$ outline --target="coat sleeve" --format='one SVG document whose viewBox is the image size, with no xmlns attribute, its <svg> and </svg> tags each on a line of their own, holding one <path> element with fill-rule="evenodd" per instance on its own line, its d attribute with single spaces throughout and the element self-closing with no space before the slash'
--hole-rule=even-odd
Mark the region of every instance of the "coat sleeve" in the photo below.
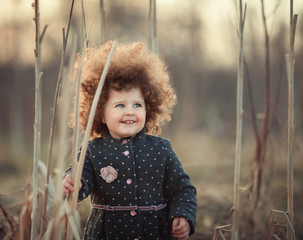
<svg viewBox="0 0 303 240">
<path fill-rule="evenodd" d="M 78 201 L 82 201 L 83 199 L 87 198 L 92 191 L 94 187 L 94 177 L 95 173 L 94 172 L 94 168 L 91 159 L 90 149 L 89 146 L 88 146 L 85 157 L 84 162 L 81 180 L 82 186 L 80 190 L 79 189 Z M 65 175 L 71 172 L 72 165 L 65 171 Z M 81 153 L 81 149 L 80 148 L 77 159 L 79 161 Z"/>
<path fill-rule="evenodd" d="M 165 148 L 167 149 L 166 166 L 165 173 L 164 192 L 169 209 L 169 216 L 172 221 L 176 217 L 184 217 L 190 224 L 191 229 L 189 234 L 191 235 L 195 232 L 196 216 L 197 205 L 196 192 L 196 188 L 191 184 L 190 179 L 188 175 L 184 170 L 181 163 L 176 154 L 173 150 L 171 145 L 169 141 L 167 140 Z"/>
</svg>

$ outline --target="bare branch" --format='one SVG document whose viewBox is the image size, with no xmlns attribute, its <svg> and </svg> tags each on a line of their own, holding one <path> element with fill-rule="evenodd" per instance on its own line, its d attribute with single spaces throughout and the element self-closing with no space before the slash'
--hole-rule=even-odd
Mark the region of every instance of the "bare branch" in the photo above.
<svg viewBox="0 0 303 240">
<path fill-rule="evenodd" d="M 294 65 L 295 67 L 294 50 L 295 36 L 297 20 L 298 15 L 297 14 L 293 16 L 293 0 L 291 0 L 290 3 L 290 53 L 286 57 L 287 70 L 288 80 L 288 153 L 287 176 L 287 196 L 288 194 L 287 203 L 287 209 L 290 221 L 290 223 L 288 223 L 288 227 L 287 236 L 289 240 L 293 240 L 293 234 L 289 230 L 293 224 L 294 215 L 293 192 L 293 171 L 294 165 L 293 167 L 294 141 L 294 131 L 295 127 L 294 120 L 295 115 L 294 114 Z"/>
<path fill-rule="evenodd" d="M 104 4 L 103 0 L 98 0 L 100 1 L 99 4 L 99 8 L 100 24 L 100 28 L 99 45 L 100 45 L 104 42 L 105 36 L 105 19 Z"/>
<path fill-rule="evenodd" d="M 243 114 L 243 88 L 244 66 L 244 29 L 245 17 L 243 18 L 242 0 L 240 0 L 240 5 L 239 10 L 240 14 L 239 23 L 240 50 L 238 63 L 237 86 L 237 112 L 236 135 L 235 156 L 234 179 L 234 186 L 233 209 L 233 218 L 231 238 L 233 240 L 239 240 L 239 216 L 240 198 L 239 194 L 240 176 L 241 156 L 242 150 Z"/>
<path fill-rule="evenodd" d="M 52 116 L 50 129 L 49 140 L 47 159 L 47 172 L 45 181 L 44 198 L 42 213 L 44 216 L 46 213 L 47 204 L 48 198 L 48 190 L 47 186 L 49 182 L 50 170 L 51 163 L 52 157 L 53 144 L 54 136 L 54 131 L 56 123 L 57 107 L 58 97 L 59 97 L 62 80 L 63 68 L 65 60 L 65 55 L 68 38 L 69 28 L 71 23 L 72 11 L 73 13 L 74 0 L 72 0 L 72 4 L 71 5 L 67 31 L 66 35 L 65 37 L 64 30 L 63 31 L 63 50 L 62 52 L 60 65 L 58 77 L 57 82 L 53 104 L 53 106 L 51 110 L 52 112 Z M 45 226 L 41 225 L 41 231 L 43 231 L 44 227 Z"/>
<path fill-rule="evenodd" d="M 37 227 L 38 223 L 37 219 L 38 201 L 38 162 L 40 158 L 41 144 L 41 136 L 40 138 L 41 130 L 41 76 L 42 78 L 41 68 L 40 33 L 40 20 L 39 1 L 35 0 L 34 6 L 35 8 L 35 32 L 36 34 L 35 39 L 35 43 L 36 47 L 34 51 L 35 53 L 35 112 L 34 135 L 34 148 L 33 171 L 33 194 L 32 211 L 31 234 L 31 240 L 37 239 Z"/>
<path fill-rule="evenodd" d="M 40 45 L 42 41 L 48 26 L 49 25 L 45 25 L 39 40 L 40 41 Z"/>
<path fill-rule="evenodd" d="M 108 71 L 113 54 L 116 46 L 116 42 L 114 42 L 112 46 L 100 79 L 94 98 L 91 108 L 89 118 L 86 129 L 84 137 L 80 156 L 79 161 L 77 165 L 77 167 L 75 179 L 75 188 L 74 186 L 75 191 L 71 194 L 72 201 L 71 199 L 71 205 L 74 206 L 78 200 L 78 196 L 79 192 L 82 173 L 85 157 L 89 139 L 94 118 L 97 106 L 106 76 Z"/>
</svg>

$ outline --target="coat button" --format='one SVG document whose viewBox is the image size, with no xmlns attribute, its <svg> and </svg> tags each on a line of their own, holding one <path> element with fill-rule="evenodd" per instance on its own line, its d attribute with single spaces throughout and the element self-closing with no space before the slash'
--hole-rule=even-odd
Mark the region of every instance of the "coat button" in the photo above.
<svg viewBox="0 0 303 240">
<path fill-rule="evenodd" d="M 131 179 L 127 179 L 126 183 L 127 181 L 127 184 L 131 184 L 132 182 L 132 180 Z"/>
<path fill-rule="evenodd" d="M 129 155 L 129 151 L 127 150 L 122 153 L 126 156 L 128 156 Z"/>
<path fill-rule="evenodd" d="M 127 140 L 123 140 L 122 143 L 122 144 L 126 144 L 127 142 Z"/>
<path fill-rule="evenodd" d="M 136 211 L 133 210 L 130 212 L 131 216 L 136 216 L 137 215 Z"/>
</svg>

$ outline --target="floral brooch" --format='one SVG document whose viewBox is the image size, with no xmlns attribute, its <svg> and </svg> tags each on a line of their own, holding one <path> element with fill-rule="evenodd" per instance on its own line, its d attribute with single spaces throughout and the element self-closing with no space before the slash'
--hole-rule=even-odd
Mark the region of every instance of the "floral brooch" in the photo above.
<svg viewBox="0 0 303 240">
<path fill-rule="evenodd" d="M 100 171 L 101 175 L 100 176 L 107 182 L 105 183 L 110 183 L 114 181 L 117 178 L 118 174 L 116 170 L 111 166 L 109 166 L 102 168 Z"/>
</svg>

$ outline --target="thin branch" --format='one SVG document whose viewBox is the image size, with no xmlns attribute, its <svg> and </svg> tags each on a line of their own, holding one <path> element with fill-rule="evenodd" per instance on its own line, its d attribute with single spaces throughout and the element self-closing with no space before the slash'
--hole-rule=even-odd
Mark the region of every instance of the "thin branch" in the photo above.
<svg viewBox="0 0 303 240">
<path fill-rule="evenodd" d="M 292 231 L 287 231 L 290 233 L 291 237 L 292 238 L 287 237 L 288 240 L 291 239 L 292 239 L 296 240 L 295 231 L 293 225 L 293 224 L 290 219 L 287 213 L 284 211 L 273 209 L 271 211 L 271 219 L 272 219 L 271 221 L 276 223 L 275 225 L 280 226 L 282 226 L 280 225 L 285 226 L 285 223 L 281 224 L 277 222 L 276 222 L 276 218 L 273 217 L 273 213 L 280 214 L 283 216 L 286 221 L 288 225 L 291 230 Z"/>
<path fill-rule="evenodd" d="M 99 3 L 99 8 L 100 24 L 100 32 L 99 41 L 99 45 L 103 44 L 105 37 L 105 17 L 104 8 L 104 4 L 103 0 L 100 0 Z"/>
<path fill-rule="evenodd" d="M 47 214 L 46 213 L 48 197 L 48 190 L 47 186 L 49 182 L 50 170 L 51 163 L 52 157 L 53 145 L 54 135 L 54 131 L 56 122 L 57 108 L 57 103 L 60 92 L 61 83 L 62 81 L 63 67 L 65 63 L 65 56 L 67 43 L 69 34 L 69 30 L 71 22 L 72 12 L 73 12 L 74 0 L 72 0 L 69 18 L 68 22 L 68 26 L 66 36 L 63 31 L 63 39 L 64 39 L 62 52 L 60 66 L 57 82 L 53 104 L 53 106 L 51 110 L 52 112 L 52 116 L 50 129 L 49 140 L 48 150 L 47 161 L 47 171 L 45 183 L 44 196 L 44 202 L 42 212 L 43 215 Z M 41 229 L 42 232 L 44 228 L 42 224 Z"/>
<path fill-rule="evenodd" d="M 64 46 L 64 52 L 66 49 L 67 42 L 69 35 L 70 29 L 72 16 L 73 12 L 74 2 L 74 0 L 72 0 L 70 12 L 69 16 L 67 29 L 65 37 L 65 38 L 66 41 L 64 43 L 66 44 L 62 46 Z"/>
<path fill-rule="evenodd" d="M 234 184 L 233 213 L 233 218 L 231 238 L 233 240 L 239 240 L 239 213 L 240 199 L 239 195 L 240 175 L 241 156 L 242 150 L 243 116 L 243 88 L 244 66 L 244 32 L 245 14 L 243 15 L 242 0 L 240 0 L 240 4 L 239 9 L 240 13 L 239 26 L 240 50 L 238 63 L 237 86 L 237 121 L 236 136 L 235 157 L 234 180 Z M 246 10 L 246 3 L 245 8 Z"/>
<path fill-rule="evenodd" d="M 288 85 L 288 153 L 287 176 L 287 196 L 288 194 L 287 201 L 287 209 L 290 221 L 288 224 L 288 228 L 287 235 L 289 240 L 293 240 L 293 234 L 289 230 L 293 224 L 294 215 L 293 196 L 293 168 L 294 140 L 294 130 L 295 126 L 294 121 L 294 69 L 295 62 L 294 57 L 294 51 L 295 37 L 297 20 L 298 14 L 293 15 L 293 0 L 291 0 L 290 3 L 290 53 L 287 57 L 286 61 L 287 65 Z"/>
<path fill-rule="evenodd" d="M 87 35 L 86 24 L 85 13 L 83 0 L 81 0 L 82 20 L 82 33 L 84 34 L 83 39 L 87 39 Z"/>
<path fill-rule="evenodd" d="M 84 48 L 82 48 L 80 63 L 76 78 L 75 102 L 74 107 L 74 115 L 75 123 L 73 139 L 73 161 L 72 166 L 74 166 L 71 170 L 71 177 L 74 182 L 75 179 L 75 174 L 76 176 L 78 162 L 77 161 L 77 157 L 79 142 L 79 135 L 80 129 L 79 125 L 80 111 L 80 94 L 81 76 L 83 63 L 85 55 L 85 45 L 87 44 L 84 44 Z M 66 240 L 68 240 L 72 239 L 73 235 L 72 229 L 69 222 L 67 222 L 66 231 Z M 71 197 L 69 200 L 69 205 L 72 212 L 73 212 L 76 206 L 74 202 L 73 203 Z"/>
<path fill-rule="evenodd" d="M 109 55 L 105 65 L 104 69 L 100 78 L 99 84 L 97 88 L 91 108 L 89 118 L 87 125 L 85 134 L 82 146 L 82 148 L 79 161 L 78 163 L 77 172 L 75 180 L 75 190 L 72 194 L 72 198 L 75 204 L 77 202 L 79 189 L 80 185 L 84 161 L 84 160 L 86 153 L 87 146 L 90 135 L 94 117 L 98 101 L 103 87 L 104 81 L 108 71 L 110 64 L 116 45 L 116 43 L 114 42 L 109 53 Z"/>
<path fill-rule="evenodd" d="M 262 140 L 264 145 L 264 149 L 266 149 L 266 146 L 268 134 L 268 125 L 269 121 L 270 103 L 270 57 L 269 38 L 267 26 L 267 23 L 265 15 L 264 0 L 261 0 L 262 17 L 263 21 L 265 40 L 265 49 L 266 53 L 265 60 L 265 69 L 266 73 L 265 78 L 265 92 L 264 113 L 264 118 L 262 131 L 263 133 Z M 265 154 L 263 150 L 263 156 Z M 260 160 L 262 159 L 264 157 L 262 156 Z"/>
<path fill-rule="evenodd" d="M 156 0 L 153 0 L 153 35 L 152 39 L 153 37 L 152 43 L 153 41 L 153 50 L 156 55 L 158 55 L 157 37 L 157 15 L 156 8 L 157 10 L 156 5 Z"/>
<path fill-rule="evenodd" d="M 48 25 L 45 25 L 39 40 L 40 42 L 40 44 L 43 40 L 43 38 L 47 29 Z"/>
<path fill-rule="evenodd" d="M 268 138 L 269 132 L 269 125 L 270 103 L 270 55 L 269 38 L 267 26 L 267 22 L 265 14 L 264 0 L 261 0 L 261 4 L 262 20 L 264 29 L 265 41 L 265 92 L 264 101 L 263 120 L 260 133 L 260 140 L 261 141 L 257 142 L 255 155 L 254 160 L 255 165 L 252 174 L 253 183 L 252 184 L 252 192 L 251 209 L 254 209 L 258 204 L 261 198 L 261 191 L 263 175 L 263 166 L 265 159 Z"/>
<path fill-rule="evenodd" d="M 76 205 L 78 198 L 79 191 L 82 173 L 85 157 L 89 139 L 90 138 L 91 130 L 96 110 L 99 98 L 100 98 L 101 93 L 106 76 L 108 71 L 113 54 L 116 46 L 116 42 L 114 42 L 112 46 L 100 79 L 94 98 L 91 108 L 89 117 L 84 137 L 81 151 L 79 161 L 77 165 L 77 167 L 75 179 L 75 188 L 74 186 L 75 191 L 71 194 L 72 201 L 71 199 L 71 205 L 74 206 Z"/>
<path fill-rule="evenodd" d="M 65 32 L 65 28 L 62 28 L 62 32 L 63 46 L 64 51 L 66 47 L 66 39 Z"/>
<path fill-rule="evenodd" d="M 41 70 L 41 60 L 40 37 L 40 20 L 39 1 L 35 0 L 35 33 L 36 31 L 35 41 L 36 47 L 34 51 L 35 55 L 35 113 L 34 136 L 34 148 L 33 171 L 33 194 L 32 211 L 31 234 L 31 240 L 36 239 L 37 235 L 37 227 L 38 223 L 37 219 L 38 199 L 38 162 L 40 158 L 41 143 L 40 139 L 41 129 L 41 79 L 42 75 Z"/>
<path fill-rule="evenodd" d="M 72 48 L 75 51 L 71 53 L 70 63 L 70 67 L 69 71 L 64 71 L 64 79 L 62 82 L 62 96 L 60 99 L 60 110 L 59 114 L 60 118 L 59 131 L 58 143 L 59 145 L 57 166 L 56 167 L 58 170 L 57 176 L 56 191 L 56 208 L 54 217 L 55 221 L 54 223 L 54 227 L 52 231 L 52 239 L 60 239 L 61 231 L 64 226 L 62 222 L 63 221 L 64 213 L 62 213 L 62 207 L 63 199 L 62 195 L 63 191 L 62 179 L 65 160 L 67 149 L 68 128 L 69 116 L 70 116 L 69 111 L 70 110 L 73 96 L 73 88 L 68 80 L 71 69 L 74 64 L 75 52 L 76 47 L 75 40 Z"/>
<path fill-rule="evenodd" d="M 149 36 L 148 41 L 149 49 L 153 50 L 152 36 L 153 36 L 152 20 L 152 0 L 149 0 L 149 10 L 148 14 L 149 30 Z"/>
<path fill-rule="evenodd" d="M 149 48 L 157 55 L 158 55 L 157 36 L 157 17 L 156 4 L 156 0 L 150 0 L 149 3 L 148 22 L 149 20 L 149 36 L 148 40 Z"/>
<path fill-rule="evenodd" d="M 252 122 L 253 130 L 257 144 L 258 146 L 260 143 L 260 138 L 257 125 L 256 113 L 255 108 L 253 96 L 252 89 L 250 73 L 246 60 L 244 58 L 245 75 L 246 83 L 247 81 L 248 94 L 250 105 Z"/>
<path fill-rule="evenodd" d="M 73 233 L 73 236 L 74 234 L 76 240 L 81 240 L 80 233 L 80 231 L 76 223 L 76 221 L 73 215 L 70 207 L 66 201 L 64 203 L 64 207 L 66 215 L 67 216 L 69 225 Z"/>
<path fill-rule="evenodd" d="M 88 45 L 88 37 L 95 17 L 95 13 L 89 27 L 88 33 L 85 33 L 86 39 L 85 37 L 84 44 L 81 54 L 80 64 L 77 75 L 76 84 L 75 100 L 76 100 L 74 112 L 76 114 L 74 115 L 75 121 L 75 126 L 73 140 L 73 155 L 74 159 L 73 166 L 74 166 L 71 171 L 71 177 L 74 182 L 76 180 L 78 165 L 77 158 L 77 154 L 79 142 L 79 118 L 80 114 L 79 112 L 80 98 L 80 94 L 81 76 L 83 63 L 85 55 L 85 52 Z M 73 234 L 72 227 L 69 221 L 67 222 L 66 231 L 66 240 L 70 240 L 73 239 Z M 71 206 L 70 207 L 73 214 L 76 207 L 76 203 L 73 198 L 69 198 L 67 203 Z M 84 13 L 83 4 L 82 7 L 82 23 L 84 27 L 85 23 L 84 17 L 85 17 Z"/>
</svg>

